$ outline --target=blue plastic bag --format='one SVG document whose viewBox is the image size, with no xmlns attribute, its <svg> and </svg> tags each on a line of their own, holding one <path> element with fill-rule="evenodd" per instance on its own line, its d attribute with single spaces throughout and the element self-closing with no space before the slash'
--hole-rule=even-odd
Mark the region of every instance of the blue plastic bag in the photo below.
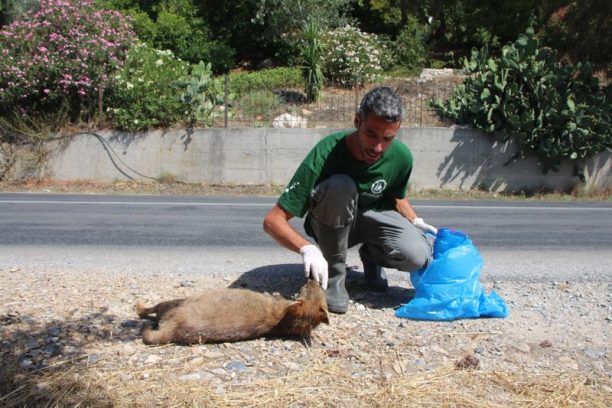
<svg viewBox="0 0 612 408">
<path fill-rule="evenodd" d="M 462 318 L 493 317 L 506 317 L 508 313 L 508 308 L 498 294 L 493 291 L 487 296 L 479 280 L 480 273 L 483 266 L 483 262 L 479 252 L 469 238 L 460 231 L 448 228 L 440 228 L 436 236 L 433 254 L 433 259 L 425 268 L 411 274 L 411 280 L 416 292 L 415 297 L 396 311 L 395 315 L 399 317 L 423 320 L 452 320 Z"/>
</svg>

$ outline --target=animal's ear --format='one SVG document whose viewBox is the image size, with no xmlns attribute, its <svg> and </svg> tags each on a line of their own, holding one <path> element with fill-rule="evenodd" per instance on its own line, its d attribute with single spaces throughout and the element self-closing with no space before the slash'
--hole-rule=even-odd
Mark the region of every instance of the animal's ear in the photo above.
<svg viewBox="0 0 612 408">
<path fill-rule="evenodd" d="M 288 305 L 286 309 L 288 313 L 289 312 L 295 314 L 297 314 L 301 308 L 303 304 L 303 300 L 299 299 L 292 302 Z"/>
<path fill-rule="evenodd" d="M 320 310 L 321 322 L 326 323 L 324 324 L 329 324 L 329 317 L 328 310 L 325 308 L 321 307 Z"/>
</svg>

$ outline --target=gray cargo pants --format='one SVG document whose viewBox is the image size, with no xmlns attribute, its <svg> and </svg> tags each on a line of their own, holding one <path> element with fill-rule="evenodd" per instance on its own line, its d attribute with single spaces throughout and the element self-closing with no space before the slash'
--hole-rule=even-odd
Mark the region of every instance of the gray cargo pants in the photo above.
<svg viewBox="0 0 612 408">
<path fill-rule="evenodd" d="M 319 184 L 312 190 L 309 214 L 305 222 L 305 230 L 315 238 L 328 262 L 330 277 L 345 273 L 346 254 L 349 248 L 359 243 L 364 243 L 359 251 L 361 258 L 381 266 L 408 272 L 413 272 L 423 267 L 431 259 L 433 237 L 427 236 L 396 211 L 362 211 L 358 209 L 358 193 L 354 182 L 348 175 L 333 175 Z"/>
</svg>

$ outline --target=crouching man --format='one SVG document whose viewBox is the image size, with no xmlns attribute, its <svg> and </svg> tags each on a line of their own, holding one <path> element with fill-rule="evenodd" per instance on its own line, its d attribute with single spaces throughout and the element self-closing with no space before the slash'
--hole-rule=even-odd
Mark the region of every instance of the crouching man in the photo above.
<svg viewBox="0 0 612 408">
<path fill-rule="evenodd" d="M 383 267 L 410 272 L 415 271 L 426 265 L 431 256 L 432 234 L 436 234 L 436 228 L 427 224 L 415 213 L 406 196 L 407 187 L 412 169 L 412 154 L 406 145 L 395 139 L 405 113 L 401 97 L 389 87 L 376 87 L 364 96 L 354 118 L 355 131 L 340 132 L 324 137 L 306 156 L 277 202 L 264 219 L 264 230 L 283 246 L 302 255 L 306 276 L 314 279 L 325 289 L 329 311 L 336 313 L 346 313 L 350 298 L 345 287 L 347 249 L 361 242 L 359 252 L 363 265 L 366 288 L 384 293 L 389 285 Z M 306 216 L 304 226 L 306 233 L 316 241 L 315 245 L 299 234 L 288 222 L 293 216 L 301 217 Z"/>
</svg>

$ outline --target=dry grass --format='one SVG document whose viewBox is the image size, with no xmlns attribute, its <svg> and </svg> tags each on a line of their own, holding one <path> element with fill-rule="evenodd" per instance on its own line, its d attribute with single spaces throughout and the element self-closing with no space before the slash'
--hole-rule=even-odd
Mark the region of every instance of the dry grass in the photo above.
<svg viewBox="0 0 612 408">
<path fill-rule="evenodd" d="M 5 361 L 0 379 L 0 404 L 7 407 L 30 406 L 199 406 L 256 407 L 395 407 L 425 406 L 458 407 L 608 407 L 612 405 L 609 380 L 549 372 L 542 374 L 471 370 L 459 370 L 450 365 L 425 373 L 398 373 L 376 377 L 357 378 L 348 374 L 341 359 L 326 359 L 322 357 L 298 371 L 289 371 L 282 377 L 228 383 L 221 386 L 207 381 L 180 381 L 181 370 L 161 367 L 154 369 L 113 369 L 94 365 L 88 366 L 74 361 L 58 366 L 27 374 Z M 378 357 L 381 368 L 388 356 L 374 356 L 374 362 Z"/>
<path fill-rule="evenodd" d="M 271 184 L 259 185 L 191 183 L 177 181 L 172 175 L 164 175 L 155 181 L 129 181 L 125 180 L 110 182 L 94 182 L 86 180 L 68 181 L 62 181 L 47 179 L 28 179 L 10 182 L 0 182 L 0 191 L 11 192 L 42 192 L 67 193 L 141 194 L 170 195 L 216 195 L 239 196 L 255 195 L 260 196 L 279 196 L 285 186 Z M 410 192 L 410 198 L 415 199 L 479 200 L 523 200 L 546 201 L 607 201 L 612 200 L 612 191 L 606 190 L 575 194 L 542 191 L 538 192 L 497 193 L 478 190 L 427 189 Z"/>
</svg>

